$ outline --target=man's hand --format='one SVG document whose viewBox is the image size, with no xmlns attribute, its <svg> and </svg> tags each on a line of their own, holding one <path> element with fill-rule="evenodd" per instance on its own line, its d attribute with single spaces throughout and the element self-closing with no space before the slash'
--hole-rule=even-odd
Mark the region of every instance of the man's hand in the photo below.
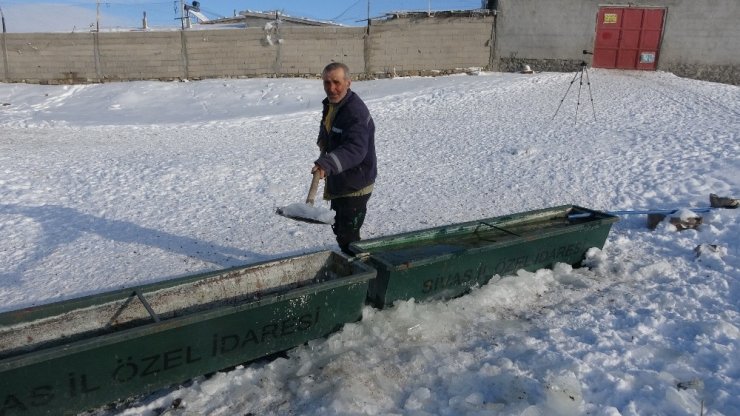
<svg viewBox="0 0 740 416">
<path fill-rule="evenodd" d="M 326 172 L 317 164 L 315 164 L 312 169 L 311 172 L 312 174 L 316 172 L 319 172 L 319 177 L 322 179 L 326 177 Z"/>
</svg>

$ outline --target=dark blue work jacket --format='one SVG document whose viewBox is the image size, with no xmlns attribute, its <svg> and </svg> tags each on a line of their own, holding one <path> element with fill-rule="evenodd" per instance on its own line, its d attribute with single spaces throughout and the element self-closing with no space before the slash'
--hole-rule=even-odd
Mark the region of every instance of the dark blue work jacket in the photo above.
<svg viewBox="0 0 740 416">
<path fill-rule="evenodd" d="M 323 101 L 323 112 L 318 141 L 319 145 L 324 144 L 324 152 L 316 162 L 327 174 L 326 190 L 332 197 L 340 197 L 360 190 L 374 183 L 377 175 L 377 162 L 375 148 L 375 126 L 368 109 L 362 100 L 353 91 L 348 90 L 347 94 L 337 106 L 330 130 L 328 133 L 324 125 L 329 106 L 328 98 Z"/>
</svg>

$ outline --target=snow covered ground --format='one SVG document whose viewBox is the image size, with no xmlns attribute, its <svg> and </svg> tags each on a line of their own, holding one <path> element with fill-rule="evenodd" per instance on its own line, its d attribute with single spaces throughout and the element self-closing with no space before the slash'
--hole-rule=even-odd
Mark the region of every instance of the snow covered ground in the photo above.
<svg viewBox="0 0 740 416">
<path fill-rule="evenodd" d="M 713 210 L 697 230 L 678 231 L 666 221 L 650 232 L 643 216 L 626 216 L 613 227 L 603 250 L 591 250 L 584 269 L 560 265 L 553 269 L 501 277 L 459 299 L 421 304 L 402 302 L 385 311 L 365 307 L 362 320 L 335 334 L 289 351 L 286 357 L 255 363 L 133 400 L 96 414 L 154 415 L 214 415 L 391 415 L 738 415 L 740 407 L 740 210 Z M 0 85 L 0 312 L 230 266 L 335 248 L 330 227 L 294 222 L 274 214 L 274 208 L 303 200 L 308 188 L 323 95 L 320 81 L 300 79 L 233 79 L 180 83 L 140 82 L 74 86 Z M 587 84 L 583 84 L 576 118 L 579 82 L 569 73 L 513 74 L 489 73 L 432 78 L 388 79 L 353 83 L 353 89 L 366 101 L 376 121 L 379 175 L 363 234 L 372 237 L 570 203 L 602 210 L 707 207 L 709 193 L 740 197 L 740 87 L 678 78 L 668 73 L 589 70 L 594 114 Z"/>
</svg>

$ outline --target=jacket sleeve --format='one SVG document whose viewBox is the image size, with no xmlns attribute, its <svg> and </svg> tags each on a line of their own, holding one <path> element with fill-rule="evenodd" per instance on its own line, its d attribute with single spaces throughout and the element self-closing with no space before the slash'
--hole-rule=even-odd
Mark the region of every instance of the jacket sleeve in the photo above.
<svg viewBox="0 0 740 416">
<path fill-rule="evenodd" d="M 326 137 L 323 136 L 322 133 L 321 129 L 324 127 L 320 127 L 320 130 L 317 138 L 317 142 L 316 143 L 319 148 L 322 154 L 325 150 L 327 146 L 327 141 Z"/>
<path fill-rule="evenodd" d="M 361 112 L 356 112 L 348 117 L 347 127 L 342 131 L 341 144 L 330 152 L 323 155 L 315 162 L 325 171 L 327 175 L 334 175 L 355 167 L 361 163 L 366 157 L 369 145 L 370 127 L 372 120 L 369 112 L 366 110 Z"/>
</svg>

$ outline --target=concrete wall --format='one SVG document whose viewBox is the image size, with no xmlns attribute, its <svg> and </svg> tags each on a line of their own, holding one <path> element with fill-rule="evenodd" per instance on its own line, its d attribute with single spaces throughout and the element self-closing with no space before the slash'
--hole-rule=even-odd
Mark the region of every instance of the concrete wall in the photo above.
<svg viewBox="0 0 740 416">
<path fill-rule="evenodd" d="M 490 42 L 494 17 L 490 15 L 483 17 L 467 17 L 432 19 L 399 19 L 377 22 L 373 26 L 369 37 L 365 27 L 309 27 L 293 26 L 223 30 L 57 34 L 4 34 L 0 40 L 3 50 L 2 80 L 9 82 L 48 83 L 69 83 L 156 79 L 165 80 L 188 78 L 271 76 L 317 76 L 329 61 L 343 61 L 355 72 L 368 76 L 389 73 L 395 68 L 398 75 L 428 71 L 443 71 L 447 73 L 459 69 L 488 66 L 491 52 Z"/>
<path fill-rule="evenodd" d="M 604 5 L 627 5 L 617 0 L 498 0 L 498 15 L 471 13 L 462 15 L 451 13 L 428 17 L 424 14 L 410 14 L 402 18 L 371 22 L 371 27 L 262 27 L 222 30 L 56 34 L 0 34 L 1 61 L 0 80 L 8 82 L 55 83 L 100 82 L 122 80 L 273 76 L 317 76 L 325 64 L 331 61 L 345 61 L 359 78 L 392 75 L 428 75 L 460 72 L 474 66 L 503 71 L 517 71 L 526 63 L 538 71 L 576 71 L 583 60 L 590 62 L 590 56 L 582 56 L 582 50 L 593 50 L 597 9 Z M 657 69 L 674 72 L 678 75 L 740 85 L 740 53 L 736 45 L 740 44 L 740 0 L 632 0 L 632 6 L 656 6 L 668 8 Z"/>
<path fill-rule="evenodd" d="M 89 33 L 84 34 L 7 34 L 2 37 L 4 79 L 15 82 L 23 82 L 38 83 L 52 78 L 71 83 L 84 82 L 90 79 L 96 79 L 96 66 L 94 53 L 95 47 L 94 35 Z"/>
<path fill-rule="evenodd" d="M 365 67 L 364 41 L 366 28 L 310 27 L 292 26 L 281 28 L 279 32 L 282 42 L 278 44 L 277 73 L 295 75 L 312 75 L 319 74 L 327 63 L 334 61 L 343 62 L 348 65 L 350 69 L 356 72 L 363 72 Z"/>
<path fill-rule="evenodd" d="M 740 0 L 634 0 L 630 1 L 602 0 L 597 2 L 584 0 L 500 0 L 496 26 L 495 61 L 499 70 L 506 71 L 518 70 L 525 63 L 537 70 L 572 71 L 577 70 L 582 59 L 590 63 L 590 56 L 582 56 L 582 50 L 594 50 L 596 17 L 600 6 L 612 5 L 640 7 L 662 7 L 667 9 L 661 48 L 658 59 L 658 69 L 673 72 L 677 75 L 740 85 L 740 26 Z"/>
<path fill-rule="evenodd" d="M 659 58 L 658 69 L 669 71 L 681 76 L 740 85 L 740 32 L 740 0 L 713 0 L 689 1 L 683 0 L 674 7 L 669 7 L 667 12 L 662 45 Z"/>
<path fill-rule="evenodd" d="M 201 30 L 184 32 L 187 67 L 187 78 L 194 78 L 254 76 L 314 76 L 320 73 L 325 65 L 333 60 L 344 62 L 360 71 L 364 68 L 363 48 L 365 28 L 308 27 L 290 26 L 267 32 L 259 28 L 252 28 L 237 30 Z"/>
<path fill-rule="evenodd" d="M 491 59 L 494 15 L 475 16 L 428 18 L 408 18 L 374 21 L 369 34 L 366 27 L 313 27 L 291 26 L 221 30 L 193 30 L 187 31 L 54 34 L 4 34 L 0 40 L 3 56 L 0 79 L 7 82 L 52 83 L 72 83 L 159 79 L 170 80 L 185 78 L 276 76 L 317 76 L 329 61 L 345 62 L 361 78 L 387 75 L 429 74 L 458 72 L 471 67 L 488 67 Z"/>
<path fill-rule="evenodd" d="M 532 60 L 557 60 L 563 63 L 549 62 L 547 70 L 569 70 L 568 61 L 576 60 L 580 63 L 583 49 L 592 49 L 595 33 L 595 12 L 598 8 L 595 2 L 552 0 L 545 1 L 531 0 L 499 0 L 499 8 L 497 17 L 495 54 L 498 59 L 500 70 L 515 71 L 520 69 L 523 63 L 533 63 Z M 538 70 L 545 70 L 540 63 L 534 67 Z"/>
<path fill-rule="evenodd" d="M 275 72 L 275 50 L 267 44 L 263 45 L 265 34 L 261 29 L 246 29 L 244 30 L 227 30 L 189 31 L 183 32 L 185 44 L 184 52 L 187 62 L 187 78 L 208 78 L 220 74 L 226 77 L 251 76 L 260 76 Z"/>
<path fill-rule="evenodd" d="M 368 40 L 368 51 L 367 72 L 372 74 L 387 73 L 408 74 L 439 70 L 461 69 L 473 67 L 488 67 L 492 49 L 493 25 L 495 17 L 491 14 L 466 17 L 449 17 L 396 19 L 372 23 Z"/>
<path fill-rule="evenodd" d="M 182 51 L 182 32 L 174 31 L 172 32 L 127 32 L 94 34 L 97 39 L 98 49 L 95 53 L 99 68 L 98 79 L 109 80 L 175 79 L 186 76 Z"/>
</svg>

